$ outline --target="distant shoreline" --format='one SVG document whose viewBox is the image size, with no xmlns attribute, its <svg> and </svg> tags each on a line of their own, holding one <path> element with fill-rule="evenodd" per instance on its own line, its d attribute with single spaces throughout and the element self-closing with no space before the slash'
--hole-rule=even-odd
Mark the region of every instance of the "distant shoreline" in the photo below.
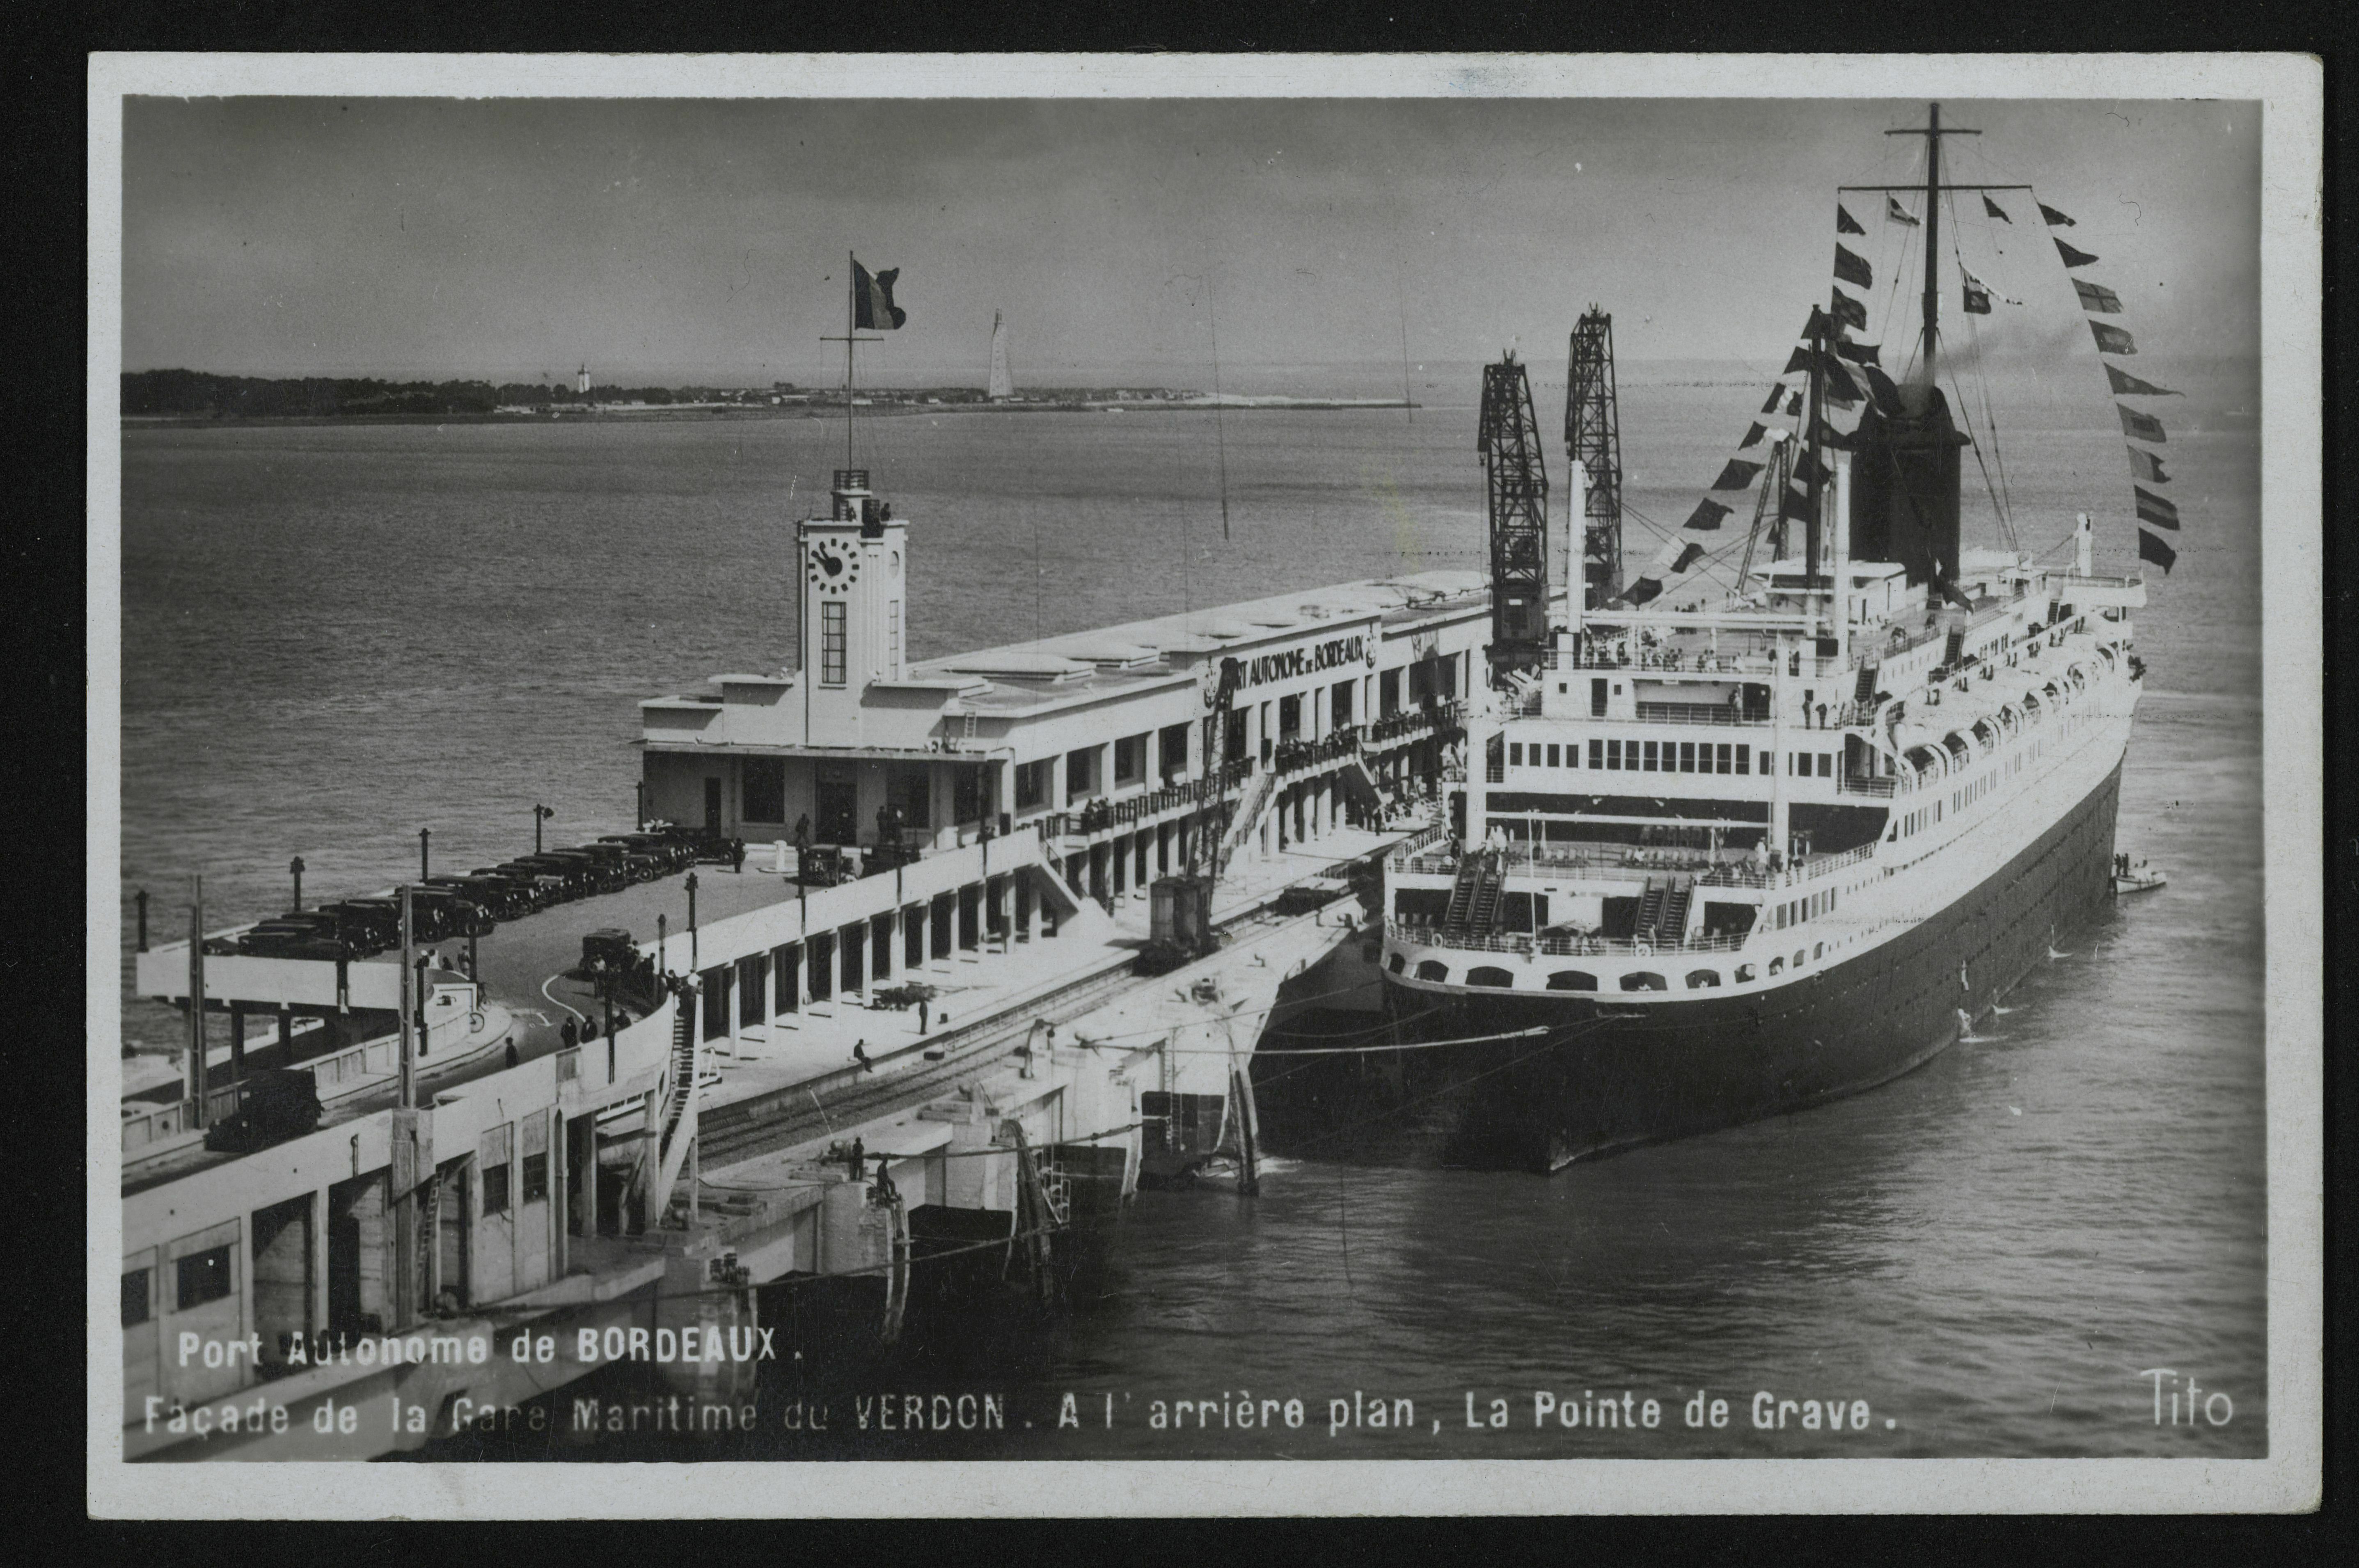
<svg viewBox="0 0 2359 1568">
<path fill-rule="evenodd" d="M 574 408 L 560 413 L 481 412 L 363 414 L 238 415 L 187 413 L 120 416 L 123 427 L 201 427 L 212 428 L 479 424 L 546 426 L 606 422 L 623 423 L 841 418 L 842 404 L 741 406 Z M 1244 397 L 1231 393 L 1219 398 L 1115 400 L 1107 399 L 940 404 L 879 403 L 856 405 L 860 418 L 903 418 L 920 415 L 1192 412 L 1362 411 L 1418 408 L 1426 405 L 1400 398 Z"/>
</svg>

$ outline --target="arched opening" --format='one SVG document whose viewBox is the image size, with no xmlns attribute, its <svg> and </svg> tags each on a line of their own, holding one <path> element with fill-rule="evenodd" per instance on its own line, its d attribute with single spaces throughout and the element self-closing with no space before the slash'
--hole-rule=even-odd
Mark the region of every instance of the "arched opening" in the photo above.
<svg viewBox="0 0 2359 1568">
<path fill-rule="evenodd" d="M 1465 985 L 1496 988 L 1513 988 L 1515 981 L 1512 973 L 1505 968 L 1485 965 L 1473 967 L 1466 975 Z"/>
<path fill-rule="evenodd" d="M 1448 977 L 1447 964 L 1436 960 L 1424 960 L 1417 965 L 1416 977 L 1421 980 L 1432 982 L 1445 982 Z"/>
<path fill-rule="evenodd" d="M 1549 975 L 1546 983 L 1547 988 L 1555 990 L 1593 992 L 1598 989 L 1596 977 L 1589 973 L 1574 970 L 1560 970 Z"/>
<path fill-rule="evenodd" d="M 1647 991 L 1665 991 L 1669 986 L 1664 976 L 1658 974 L 1644 971 L 1625 973 L 1620 979 L 1620 988 L 1626 992 Z"/>
<path fill-rule="evenodd" d="M 1721 975 L 1715 970 L 1708 969 L 1701 969 L 1688 973 L 1684 980 L 1689 989 L 1713 988 L 1719 987 L 1722 983 Z"/>
</svg>

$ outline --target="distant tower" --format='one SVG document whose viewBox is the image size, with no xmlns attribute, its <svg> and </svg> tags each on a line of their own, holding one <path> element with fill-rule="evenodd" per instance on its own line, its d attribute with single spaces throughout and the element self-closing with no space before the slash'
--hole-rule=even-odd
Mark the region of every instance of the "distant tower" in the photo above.
<svg viewBox="0 0 2359 1568">
<path fill-rule="evenodd" d="M 1006 328 L 1000 313 L 995 310 L 992 337 L 988 397 L 995 402 L 1013 398 L 1012 378 L 1008 362 Z"/>
<path fill-rule="evenodd" d="M 586 397 L 592 389 L 591 376 L 584 362 L 577 373 L 576 383 L 576 393 Z"/>
</svg>

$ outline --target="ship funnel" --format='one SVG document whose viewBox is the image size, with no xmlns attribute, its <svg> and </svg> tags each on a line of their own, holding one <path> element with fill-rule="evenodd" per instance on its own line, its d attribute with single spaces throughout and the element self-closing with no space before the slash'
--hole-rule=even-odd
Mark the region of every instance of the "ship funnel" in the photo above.
<svg viewBox="0 0 2359 1568">
<path fill-rule="evenodd" d="M 1940 388 L 1910 385 L 1894 387 L 1869 402 L 1850 441 L 1853 462 L 1847 523 L 1851 560 L 1901 563 L 1909 584 L 1957 580 L 1960 541 L 1961 450 L 1968 441 L 1955 428 Z"/>
</svg>

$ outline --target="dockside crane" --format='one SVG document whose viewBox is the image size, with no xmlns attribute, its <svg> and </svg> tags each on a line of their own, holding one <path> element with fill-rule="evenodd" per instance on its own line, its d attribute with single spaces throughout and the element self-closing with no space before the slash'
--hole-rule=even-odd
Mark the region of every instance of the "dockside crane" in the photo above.
<svg viewBox="0 0 2359 1568">
<path fill-rule="evenodd" d="M 1547 547 L 1547 478 L 1526 367 L 1509 352 L 1499 363 L 1484 366 L 1477 444 L 1484 463 L 1487 490 L 1492 628 L 1489 653 L 1495 682 L 1514 672 L 1537 670 L 1547 651 L 1549 638 Z"/>
<path fill-rule="evenodd" d="M 1568 459 L 1584 465 L 1589 485 L 1584 517 L 1581 521 L 1582 577 L 1585 608 L 1597 608 L 1612 599 L 1622 579 L 1622 463 L 1610 316 L 1593 305 L 1580 318 L 1571 337 L 1565 437 Z"/>
</svg>

